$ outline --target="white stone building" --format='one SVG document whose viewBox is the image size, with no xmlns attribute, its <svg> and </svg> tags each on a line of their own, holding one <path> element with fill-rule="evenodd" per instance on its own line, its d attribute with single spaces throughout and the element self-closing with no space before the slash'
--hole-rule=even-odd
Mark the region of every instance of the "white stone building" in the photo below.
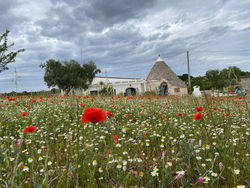
<svg viewBox="0 0 250 188">
<path fill-rule="evenodd" d="M 120 94 L 128 96 L 137 94 L 141 94 L 145 92 L 146 90 L 146 82 L 144 79 L 136 78 L 129 78 L 109 77 L 102 77 L 98 76 L 94 78 L 92 83 L 89 87 L 87 91 L 85 91 L 85 94 L 98 95 L 98 91 L 100 91 L 103 87 L 112 86 L 113 90 L 113 94 L 116 95 Z"/>
<path fill-rule="evenodd" d="M 157 93 L 160 95 L 165 95 L 169 94 L 174 95 L 185 95 L 188 93 L 186 84 L 180 79 L 178 77 L 170 68 L 159 56 L 151 70 L 146 80 L 141 78 L 131 78 L 109 77 L 98 77 L 98 76 L 94 78 L 92 83 L 87 90 L 82 93 L 85 94 L 98 95 L 99 92 L 103 87 L 112 86 L 113 90 L 113 94 L 116 95 L 121 94 L 127 96 L 141 94 L 147 91 L 152 91 Z"/>
</svg>

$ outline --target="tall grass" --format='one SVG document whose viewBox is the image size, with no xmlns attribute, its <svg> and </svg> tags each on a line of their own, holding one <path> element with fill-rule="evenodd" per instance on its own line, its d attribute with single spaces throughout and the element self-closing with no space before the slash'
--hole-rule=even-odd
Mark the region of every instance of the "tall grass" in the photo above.
<svg viewBox="0 0 250 188">
<path fill-rule="evenodd" d="M 1 96 L 0 119 L 0 187 L 127 187 L 131 186 L 146 187 L 236 187 L 240 185 L 249 186 L 249 98 L 227 97 L 212 98 L 208 96 L 197 99 L 190 97 L 174 97 L 141 96 L 128 98 L 120 97 L 95 97 L 69 96 L 54 96 L 30 96 L 11 98 Z M 93 124 L 89 122 L 82 124 L 81 119 L 83 113 L 87 107 L 99 107 L 106 111 L 110 110 L 112 114 L 105 122 Z M 203 117 L 197 120 L 193 118 L 196 106 L 203 106 Z M 24 128 L 31 125 L 37 127 L 36 131 L 25 134 Z M 118 143 L 114 143 L 114 134 L 119 136 Z M 23 112 L 28 112 L 27 116 L 20 117 Z M 201 176 L 203 181 L 198 181 Z"/>
</svg>

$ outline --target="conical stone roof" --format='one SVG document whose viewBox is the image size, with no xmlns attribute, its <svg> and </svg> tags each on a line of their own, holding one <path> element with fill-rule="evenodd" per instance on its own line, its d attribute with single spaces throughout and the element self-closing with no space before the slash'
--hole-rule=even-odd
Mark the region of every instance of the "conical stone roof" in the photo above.
<svg viewBox="0 0 250 188">
<path fill-rule="evenodd" d="M 187 88 L 186 84 L 177 76 L 163 60 L 159 57 L 154 65 L 151 70 L 146 80 L 148 81 L 159 80 L 159 81 L 163 79 L 168 80 L 171 85 L 176 86 L 182 88 Z"/>
</svg>

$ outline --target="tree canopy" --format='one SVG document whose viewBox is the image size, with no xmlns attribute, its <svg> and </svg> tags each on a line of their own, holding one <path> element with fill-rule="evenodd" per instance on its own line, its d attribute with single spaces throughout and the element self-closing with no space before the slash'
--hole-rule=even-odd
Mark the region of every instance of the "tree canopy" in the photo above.
<svg viewBox="0 0 250 188">
<path fill-rule="evenodd" d="M 205 78 L 206 76 L 206 81 L 207 81 L 209 86 L 213 88 L 218 88 L 220 79 L 221 79 L 220 76 L 220 72 L 217 68 L 216 70 L 208 70 L 206 73 Z"/>
<path fill-rule="evenodd" d="M 98 69 L 93 61 L 91 61 L 82 65 L 80 65 L 77 61 L 73 60 L 62 62 L 58 61 L 58 60 L 51 59 L 46 62 L 46 63 L 39 65 L 42 67 L 41 68 L 45 69 L 44 81 L 45 81 L 48 87 L 52 87 L 56 86 L 60 89 L 61 89 L 65 90 L 67 94 L 72 88 L 76 89 L 78 88 L 87 89 L 93 80 L 96 74 L 102 72 Z"/>
<path fill-rule="evenodd" d="M 7 64 L 15 62 L 15 58 L 17 55 L 19 53 L 24 51 L 24 49 L 21 49 L 13 52 L 9 52 L 9 48 L 15 45 L 14 44 L 14 43 L 9 44 L 7 43 L 8 41 L 7 37 L 10 31 L 8 30 L 6 30 L 0 37 L 0 73 L 5 70 L 8 70 Z"/>
<path fill-rule="evenodd" d="M 195 77 L 191 76 L 191 83 L 192 87 L 196 85 L 199 85 L 201 89 L 201 90 L 216 89 L 223 89 L 223 88 L 235 85 L 239 85 L 240 83 L 240 78 L 243 77 L 250 77 L 250 73 L 248 72 L 241 71 L 241 69 L 235 66 L 233 66 L 226 68 L 221 70 L 221 71 L 217 69 L 213 70 L 208 70 L 205 75 L 206 76 L 201 76 Z M 188 81 L 188 75 L 186 74 L 182 74 L 184 75 L 178 77 L 187 83 Z"/>
</svg>

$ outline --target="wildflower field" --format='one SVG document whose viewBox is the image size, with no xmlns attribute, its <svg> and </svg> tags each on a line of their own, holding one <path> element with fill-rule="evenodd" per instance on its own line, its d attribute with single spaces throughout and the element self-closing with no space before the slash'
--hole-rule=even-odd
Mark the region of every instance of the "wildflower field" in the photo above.
<svg viewBox="0 0 250 188">
<path fill-rule="evenodd" d="M 235 97 L 213 97 L 207 96 L 197 99 L 188 96 L 184 97 L 169 96 L 165 97 L 151 96 L 121 97 L 63 96 L 20 96 L 14 97 L 0 96 L 0 187 L 131 187 L 238 187 L 248 187 L 250 174 L 249 145 L 249 126 L 250 122 L 249 105 L 249 98 Z"/>
</svg>

